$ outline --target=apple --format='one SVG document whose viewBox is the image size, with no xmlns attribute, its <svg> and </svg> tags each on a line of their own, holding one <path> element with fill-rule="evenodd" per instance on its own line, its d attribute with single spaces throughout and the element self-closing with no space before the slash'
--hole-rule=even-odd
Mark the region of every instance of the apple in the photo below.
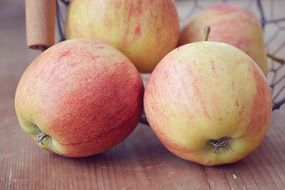
<svg viewBox="0 0 285 190">
<path fill-rule="evenodd" d="M 68 39 L 77 38 L 85 38 L 98 40 L 108 43 L 122 52 L 130 59 L 141 72 L 151 72 L 158 63 L 165 55 L 176 47 L 179 37 L 179 21 L 176 9 L 173 0 L 134 0 L 104 0 L 73 0 L 70 5 L 66 25 L 66 33 Z"/>
<path fill-rule="evenodd" d="M 20 79 L 16 92 L 15 99 L 15 107 L 17 116 L 22 129 L 36 139 L 39 146 L 43 148 L 67 157 L 82 157 L 91 155 L 102 152 L 111 148 L 126 138 L 133 130 L 137 124 L 141 115 L 143 98 L 143 84 L 139 73 L 133 64 L 124 55 L 114 48 L 106 44 L 87 40 L 78 39 L 65 41 L 54 46 L 45 51 L 34 60 L 28 67 Z"/>
<path fill-rule="evenodd" d="M 209 37 L 209 41 L 215 41 L 227 43 L 232 45 L 240 49 L 249 55 L 260 67 L 263 71 L 266 76 L 268 69 L 267 56 L 264 44 L 263 37 L 262 29 L 259 22 L 254 14 L 243 8 L 229 4 L 221 4 L 211 7 L 200 12 L 195 16 L 192 19 L 181 32 L 179 41 L 179 45 L 183 45 L 189 43 L 203 40 L 203 31 L 204 27 L 208 26 L 212 29 Z"/>
<path fill-rule="evenodd" d="M 227 44 L 219 42 L 194 42 L 189 44 L 179 47 L 168 54 L 156 67 L 151 76 L 144 95 L 144 103 L 145 113 L 151 127 L 156 135 L 166 148 L 179 157 L 188 160 L 208 166 L 232 163 L 240 160 L 256 149 L 263 139 L 268 128 L 271 116 L 271 93 L 266 79 L 261 70 L 251 58 L 239 49 Z"/>
</svg>

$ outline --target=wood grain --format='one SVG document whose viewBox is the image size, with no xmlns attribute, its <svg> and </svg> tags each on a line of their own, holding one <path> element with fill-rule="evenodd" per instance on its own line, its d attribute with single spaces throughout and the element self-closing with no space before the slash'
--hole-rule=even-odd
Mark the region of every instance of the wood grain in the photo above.
<svg viewBox="0 0 285 190">
<path fill-rule="evenodd" d="M 39 52 L 28 50 L 25 45 L 24 10 L 23 0 L 0 0 L 0 107 L 0 190 L 7 190 L 46 190 L 51 189 L 55 190 L 92 189 L 161 189 L 165 190 L 182 189 L 257 189 L 285 189 L 285 130 L 284 126 L 285 120 L 285 110 L 275 111 L 273 115 L 270 129 L 262 145 L 247 158 L 235 164 L 217 167 L 204 167 L 178 158 L 166 150 L 159 142 L 148 126 L 138 125 L 135 131 L 121 144 L 109 151 L 95 156 L 79 159 L 69 159 L 41 150 L 32 139 L 27 136 L 20 128 L 15 115 L 13 102 L 16 86 L 20 76 L 26 67 Z"/>
</svg>

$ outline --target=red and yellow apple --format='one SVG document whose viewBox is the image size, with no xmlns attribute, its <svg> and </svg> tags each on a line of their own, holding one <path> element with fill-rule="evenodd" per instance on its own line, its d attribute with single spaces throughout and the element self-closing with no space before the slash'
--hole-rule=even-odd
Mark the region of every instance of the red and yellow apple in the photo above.
<svg viewBox="0 0 285 190">
<path fill-rule="evenodd" d="M 179 41 L 179 45 L 183 45 L 191 42 L 200 41 L 204 39 L 204 35 L 203 31 L 204 27 L 208 26 L 211 28 L 211 32 L 209 36 L 209 41 L 215 41 L 227 43 L 232 45 L 240 49 L 249 55 L 260 67 L 263 71 L 266 76 L 268 69 L 267 56 L 264 44 L 263 37 L 262 29 L 258 20 L 254 14 L 243 8 L 238 7 L 230 4 L 221 4 L 209 8 L 204 10 L 200 12 L 195 16 L 191 20 L 182 31 L 180 37 Z"/>
<path fill-rule="evenodd" d="M 173 0 L 146 0 L 142 1 L 124 0 L 73 0 L 69 8 L 68 17 L 66 24 L 67 39 L 76 38 L 85 38 L 99 40 L 108 43 L 122 52 L 130 59 L 141 72 L 151 72 L 158 63 L 165 55 L 176 47 L 179 36 L 179 22 L 177 12 Z"/>
<path fill-rule="evenodd" d="M 177 48 L 168 54 L 156 67 L 151 76 L 144 95 L 144 106 L 146 116 L 154 132 L 167 149 L 176 155 L 182 158 L 205 165 L 215 165 L 231 163 L 241 160 L 256 148 L 262 141 L 265 135 L 269 125 L 271 114 L 271 93 L 265 77 L 261 70 L 257 65 L 250 57 L 240 50 L 230 45 L 219 42 L 195 42 Z"/>
<path fill-rule="evenodd" d="M 40 55 L 31 63 L 22 76 L 17 87 L 15 99 L 15 108 L 19 122 L 23 130 L 35 138 L 39 146 L 64 156 L 71 157 L 82 157 L 91 155 L 102 152 L 111 148 L 126 138 L 132 131 L 138 123 L 142 111 L 143 91 L 143 84 L 139 73 L 133 64 L 124 55 L 114 48 L 108 45 L 88 40 L 69 40 L 51 47 Z"/>
</svg>

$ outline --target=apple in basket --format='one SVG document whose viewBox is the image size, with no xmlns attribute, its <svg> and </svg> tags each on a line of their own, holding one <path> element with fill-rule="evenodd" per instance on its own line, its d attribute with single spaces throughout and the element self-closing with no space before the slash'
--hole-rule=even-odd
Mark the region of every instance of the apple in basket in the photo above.
<svg viewBox="0 0 285 190">
<path fill-rule="evenodd" d="M 99 40 L 108 43 L 122 52 L 130 59 L 141 72 L 151 72 L 158 63 L 165 55 L 176 47 L 179 36 L 179 21 L 175 5 L 173 0 L 103 0 L 73 0 L 70 5 L 66 25 L 67 37 L 68 39 L 77 38 L 85 38 Z"/>
<path fill-rule="evenodd" d="M 225 3 L 214 6 L 207 9 L 203 10 L 193 17 L 183 30 L 182 30 L 179 41 L 179 45 L 183 45 L 189 43 L 203 40 L 203 29 L 207 26 L 211 28 L 211 34 L 208 40 L 222 42 L 230 44 L 240 49 L 249 55 L 260 67 L 266 76 L 268 69 L 267 57 L 263 39 L 263 35 L 261 26 L 258 20 L 253 13 L 244 8 L 229 4 Z"/>
</svg>

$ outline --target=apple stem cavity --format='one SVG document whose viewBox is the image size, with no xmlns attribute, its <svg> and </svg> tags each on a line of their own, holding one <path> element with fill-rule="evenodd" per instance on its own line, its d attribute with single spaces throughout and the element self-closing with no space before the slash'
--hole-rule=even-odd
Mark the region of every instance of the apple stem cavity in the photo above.
<svg viewBox="0 0 285 190">
<path fill-rule="evenodd" d="M 224 136 L 226 137 L 223 137 L 219 139 L 210 139 L 208 142 L 210 145 L 214 147 L 214 153 L 217 153 L 222 149 L 227 147 L 229 142 L 232 138 L 233 137 L 228 136 Z"/>
<path fill-rule="evenodd" d="M 208 41 L 209 37 L 210 30 L 211 30 L 209 26 L 205 26 L 207 27 L 204 27 L 204 41 Z"/>
</svg>

